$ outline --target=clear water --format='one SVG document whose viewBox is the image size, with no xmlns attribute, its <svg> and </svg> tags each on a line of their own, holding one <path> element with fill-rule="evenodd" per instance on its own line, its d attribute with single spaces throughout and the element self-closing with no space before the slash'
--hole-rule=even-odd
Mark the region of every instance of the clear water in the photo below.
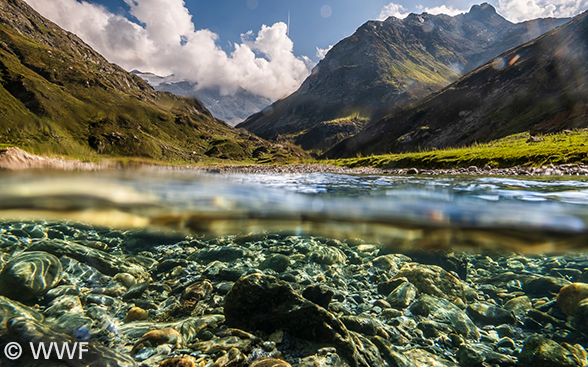
<svg viewBox="0 0 588 367">
<path fill-rule="evenodd" d="M 530 180 L 501 177 L 417 177 L 382 175 L 292 174 L 198 174 L 192 171 L 150 170 L 142 171 L 83 173 L 43 172 L 4 172 L 0 174 L 0 277 L 13 268 L 35 273 L 39 264 L 17 268 L 21 257 L 47 252 L 58 256 L 64 273 L 60 286 L 28 298 L 0 282 L 0 305 L 2 321 L 16 315 L 28 315 L 20 329 L 5 321 L 11 333 L 0 330 L 0 339 L 23 343 L 29 340 L 90 341 L 102 366 L 115 359 L 120 366 L 158 366 L 166 358 L 191 355 L 199 366 L 209 366 L 226 352 L 208 352 L 207 342 L 216 343 L 234 327 L 257 333 L 257 326 L 237 325 L 235 320 L 196 331 L 190 328 L 210 318 L 224 321 L 233 285 L 251 275 L 283 280 L 297 303 L 306 290 L 320 283 L 335 291 L 323 307 L 337 316 L 327 316 L 329 322 L 342 322 L 354 333 L 355 347 L 371 362 L 354 364 L 360 366 L 383 366 L 392 352 L 400 359 L 418 360 L 415 366 L 443 365 L 458 366 L 464 357 L 458 352 L 463 339 L 477 349 L 480 342 L 499 354 L 503 365 L 512 365 L 522 355 L 530 337 L 538 333 L 556 342 L 574 344 L 574 358 L 586 358 L 585 320 L 578 316 L 576 323 L 560 310 L 556 294 L 563 285 L 588 280 L 588 181 L 569 179 Z M 333 340 L 313 339 L 286 319 L 285 337 L 273 329 L 263 334 L 246 357 L 252 360 L 276 355 L 294 366 L 308 366 L 318 360 L 332 366 L 353 358 Z M 411 260 L 448 269 L 433 268 L 441 288 L 446 287 L 454 304 L 443 304 L 438 314 L 422 315 L 415 304 L 426 298 L 422 295 L 399 307 L 393 290 L 381 288 L 412 264 Z M 140 341 L 148 331 L 171 327 L 182 333 L 186 345 L 143 346 Z M 506 310 L 506 321 L 486 318 L 496 317 L 495 311 L 476 317 L 477 307 L 505 306 L 513 299 L 527 298 L 528 308 L 515 317 Z M 365 349 L 373 336 L 354 317 L 368 318 L 384 337 L 377 346 Z M 445 326 L 440 335 L 426 336 L 418 329 L 432 320 Z M 208 285 L 208 295 L 198 300 L 184 296 L 190 287 Z M 11 363 L 0 354 L 2 365 L 34 365 L 31 354 Z M 142 307 L 146 318 L 129 320 L 132 305 Z M 68 288 L 74 288 L 79 307 L 68 306 Z M 462 332 L 462 320 L 467 320 L 466 312 L 478 323 Z M 130 279 L 146 287 L 134 296 L 133 285 L 123 281 Z M 451 295 L 454 284 L 462 285 L 463 295 Z M 282 257 L 287 263 L 266 265 L 266 261 Z M 267 299 L 260 299 L 253 311 L 266 306 Z M 237 340 L 250 339 L 245 331 L 239 331 Z M 447 295 L 434 291 L 436 302 Z M 276 344 L 259 344 L 276 337 Z M 33 281 L 46 283 L 46 276 Z M 42 317 L 51 330 L 40 324 Z"/>
<path fill-rule="evenodd" d="M 162 170 L 119 173 L 4 173 L 0 180 L 0 218 L 78 221 L 121 229 L 139 227 L 180 231 L 207 237 L 255 232 L 274 232 L 331 237 L 340 239 L 357 238 L 401 250 L 414 248 L 483 251 L 505 250 L 526 253 L 552 253 L 585 250 L 588 230 L 588 181 L 567 179 L 533 180 L 501 177 L 418 177 L 381 175 L 301 174 L 257 174 L 203 175 L 185 171 L 179 172 Z"/>
</svg>

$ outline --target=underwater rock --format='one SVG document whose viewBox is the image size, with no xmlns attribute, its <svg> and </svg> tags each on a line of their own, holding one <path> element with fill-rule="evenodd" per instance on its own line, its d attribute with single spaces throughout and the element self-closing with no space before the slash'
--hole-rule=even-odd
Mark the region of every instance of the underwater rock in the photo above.
<svg viewBox="0 0 588 367">
<path fill-rule="evenodd" d="M 471 318 L 477 321 L 487 325 L 515 324 L 517 318 L 509 311 L 501 307 L 495 305 L 477 302 L 467 306 L 467 311 Z"/>
<path fill-rule="evenodd" d="M 421 294 L 426 294 L 437 297 L 447 299 L 452 301 L 457 298 L 466 301 L 465 294 L 466 285 L 460 279 L 438 266 L 434 265 L 424 265 L 416 263 L 408 263 L 403 265 L 394 278 L 399 278 L 403 277 L 416 287 Z"/>
<path fill-rule="evenodd" d="M 383 327 L 377 320 L 368 316 L 360 315 L 362 316 L 344 316 L 339 319 L 344 323 L 348 330 L 354 331 L 368 336 L 373 336 L 378 335 L 382 337 L 387 338 L 388 336 Z"/>
<path fill-rule="evenodd" d="M 194 361 L 193 357 L 185 357 L 181 358 L 175 357 L 177 358 L 170 358 L 163 360 L 159 366 L 160 367 L 196 367 L 195 361 Z"/>
<path fill-rule="evenodd" d="M 250 367 L 290 367 L 292 366 L 288 363 L 282 360 L 271 358 L 265 358 L 267 359 L 262 359 L 254 361 L 248 366 Z"/>
<path fill-rule="evenodd" d="M 134 345 L 131 351 L 132 354 L 135 354 L 144 348 L 151 347 L 155 347 L 162 344 L 170 344 L 177 348 L 181 347 L 183 343 L 183 339 L 181 334 L 173 328 L 168 328 L 164 329 L 154 330 L 149 332 L 143 335 Z"/>
<path fill-rule="evenodd" d="M 214 364 L 210 367 L 241 367 L 245 365 L 248 361 L 247 357 L 237 348 L 232 348 L 225 354 L 216 360 Z"/>
<path fill-rule="evenodd" d="M 15 257 L 6 264 L 0 273 L 0 294 L 12 299 L 19 301 L 28 301 L 44 294 L 59 283 L 62 277 L 63 268 L 58 258 L 46 252 L 38 251 L 33 251 L 29 252 L 25 252 Z"/>
<path fill-rule="evenodd" d="M 579 367 L 584 365 L 583 361 L 571 351 L 554 341 L 540 336 L 532 336 L 525 341 L 523 349 L 519 357 L 519 361 L 516 367 Z"/>
<path fill-rule="evenodd" d="M 327 308 L 332 299 L 334 292 L 325 285 L 311 285 L 302 292 L 302 296 L 308 300 L 315 303 L 323 308 Z"/>
<path fill-rule="evenodd" d="M 576 325 L 582 329 L 584 329 L 588 327 L 588 298 L 581 300 L 580 302 L 577 306 L 574 313 L 575 321 Z"/>
<path fill-rule="evenodd" d="M 418 349 L 412 349 L 408 351 L 403 353 L 404 357 L 409 361 L 410 361 L 408 365 L 402 367 L 428 367 L 432 366 L 439 367 L 458 367 L 457 364 L 443 358 L 435 355 L 425 350 L 416 348 Z"/>
<path fill-rule="evenodd" d="M 130 322 L 139 320 L 143 320 L 147 319 L 149 316 L 149 312 L 139 307 L 132 307 L 127 313 L 125 317 L 125 322 Z"/>
<path fill-rule="evenodd" d="M 196 261 L 207 264 L 211 262 L 216 261 L 227 263 L 237 260 L 246 256 L 251 256 L 246 250 L 242 249 L 244 248 L 227 246 L 228 247 L 224 247 L 207 249 L 200 250 L 195 252 L 186 259 L 192 261 Z"/>
<path fill-rule="evenodd" d="M 9 320 L 6 325 L 12 338 L 24 345 L 31 343 L 37 345 L 41 343 L 48 345 L 53 342 L 62 345 L 67 342 L 72 347 L 77 340 L 67 335 L 55 332 L 36 321 L 31 320 L 24 317 L 16 317 Z M 59 358 L 54 354 L 54 358 L 63 360 L 71 367 L 83 367 L 87 366 L 96 367 L 135 367 L 136 365 L 132 359 L 121 354 L 117 353 L 106 347 L 94 342 L 89 342 L 85 347 L 86 351 L 81 354 L 82 359 L 69 359 L 66 353 L 63 358 Z M 23 365 L 28 366 L 38 365 L 38 361 L 26 351 L 18 362 Z"/>
<path fill-rule="evenodd" d="M 95 324 L 95 320 L 85 316 L 83 313 L 65 313 L 56 318 L 48 318 L 44 320 L 43 324 L 49 326 L 54 332 L 61 333 L 74 337 L 79 340 L 86 340 L 89 336 L 92 325 Z"/>
<path fill-rule="evenodd" d="M 569 316 L 574 316 L 578 305 L 582 300 L 588 298 L 588 284 L 584 283 L 574 283 L 569 285 L 568 285 L 561 288 L 557 296 L 557 304 L 563 313 Z"/>
<path fill-rule="evenodd" d="M 150 283 L 146 282 L 141 282 L 143 283 L 138 283 L 129 288 L 126 293 L 122 295 L 122 299 L 125 300 L 131 300 L 133 299 L 140 298 L 143 294 L 148 288 Z"/>
<path fill-rule="evenodd" d="M 319 264 L 325 265 L 344 264 L 346 259 L 346 256 L 340 249 L 333 247 L 315 246 L 309 256 L 310 261 Z"/>
<path fill-rule="evenodd" d="M 361 334 L 356 332 L 350 331 L 350 335 L 356 347 L 358 353 L 361 357 L 363 362 L 368 366 L 385 366 L 386 364 L 379 351 L 378 347 L 367 338 Z"/>
<path fill-rule="evenodd" d="M 71 242 L 59 240 L 47 240 L 45 241 L 40 241 L 30 247 L 29 251 L 44 251 L 59 257 L 66 256 L 86 264 L 90 264 L 95 268 L 102 273 L 110 276 L 114 276 L 118 273 L 128 273 L 132 275 L 136 278 L 144 279 L 148 279 L 148 274 L 142 266 L 126 261 L 123 257 L 111 255 L 98 250 Z"/>
<path fill-rule="evenodd" d="M 523 316 L 529 310 L 533 307 L 530 299 L 526 296 L 520 296 L 509 300 L 504 304 L 504 309 L 511 311 L 514 315 L 519 316 Z"/>
<path fill-rule="evenodd" d="M 547 276 L 537 277 L 529 280 L 523 283 L 523 291 L 529 295 L 536 297 L 552 297 L 558 294 L 562 287 L 566 286 L 572 283 L 562 278 L 558 278 Z"/>
<path fill-rule="evenodd" d="M 516 358 L 495 352 L 492 347 L 485 344 L 461 344 L 457 353 L 457 357 L 459 361 L 460 367 L 477 367 L 485 365 L 497 365 L 502 367 L 509 366 L 514 366 L 517 362 Z"/>
<path fill-rule="evenodd" d="M 400 277 L 399 277 L 386 281 L 385 281 L 378 283 L 377 287 L 378 293 L 383 294 L 381 295 L 387 296 L 400 285 L 406 282 L 408 282 L 408 279 Z"/>
<path fill-rule="evenodd" d="M 395 261 L 394 261 L 396 257 L 392 255 L 384 255 L 376 258 L 372 260 L 372 262 L 373 266 L 379 269 L 386 271 L 393 270 L 393 271 L 397 271 L 397 267 L 398 267 Z"/>
<path fill-rule="evenodd" d="M 431 320 L 423 320 L 417 324 L 417 328 L 423 331 L 424 336 L 428 338 L 437 338 L 443 335 L 447 335 L 454 330 L 447 324 Z"/>
<path fill-rule="evenodd" d="M 12 300 L 2 296 L 0 296 L 0 335 L 4 335 L 7 321 L 14 317 L 23 317 L 27 319 L 42 322 L 44 318 L 42 314 L 36 310 L 20 303 L 20 302 Z"/>
<path fill-rule="evenodd" d="M 290 260 L 288 256 L 281 254 L 273 254 L 268 257 L 259 265 L 259 269 L 263 270 L 266 269 L 271 269 L 279 273 L 285 272 L 290 264 Z"/>
<path fill-rule="evenodd" d="M 273 277 L 259 274 L 251 274 L 238 280 L 226 297 L 224 309 L 227 325 L 253 332 L 259 329 L 270 334 L 278 330 L 283 330 L 293 335 L 306 340 L 335 345 L 352 366 L 365 365 L 365 362 L 360 361 L 355 347 L 345 326 L 329 312 L 323 308 L 295 293 L 288 283 L 277 280 Z"/>
<path fill-rule="evenodd" d="M 388 296 L 386 300 L 392 307 L 399 308 L 405 308 L 409 306 L 413 302 L 416 297 L 417 293 L 417 289 L 414 285 L 409 282 L 404 282 L 394 289 Z"/>
<path fill-rule="evenodd" d="M 435 321 L 450 324 L 455 332 L 463 336 L 467 339 L 477 341 L 480 339 L 480 334 L 476 326 L 464 311 L 452 303 L 447 300 L 440 298 L 427 295 L 422 295 L 412 304 L 410 308 L 413 314 L 428 317 L 426 316 L 431 316 Z"/>
<path fill-rule="evenodd" d="M 217 338 L 188 345 L 191 349 L 199 351 L 206 354 L 213 355 L 219 352 L 224 351 L 228 351 L 234 349 L 244 353 L 248 353 L 251 352 L 253 339 L 242 339 L 236 336 L 229 336 L 227 337 Z"/>
<path fill-rule="evenodd" d="M 426 265 L 435 265 L 440 267 L 449 272 L 455 272 L 461 280 L 466 280 L 467 276 L 468 262 L 467 256 L 463 254 L 448 253 L 439 251 L 425 251 L 420 250 L 416 251 L 408 251 L 403 254 L 411 258 L 414 263 L 415 262 Z"/>
<path fill-rule="evenodd" d="M 183 291 L 182 295 L 182 299 L 197 302 L 203 299 L 207 298 L 212 294 L 213 288 L 212 284 L 207 280 L 196 282 L 190 285 Z"/>
<path fill-rule="evenodd" d="M 136 284 L 137 281 L 136 281 L 135 277 L 128 273 L 117 273 L 113 278 L 114 280 L 119 282 L 125 286 L 127 288 L 129 288 Z"/>
<path fill-rule="evenodd" d="M 84 310 L 82 304 L 78 296 L 69 295 L 65 295 L 56 298 L 50 302 L 47 308 L 45 309 L 44 314 L 47 317 L 53 317 L 57 318 L 61 316 L 66 313 L 84 315 Z"/>
</svg>

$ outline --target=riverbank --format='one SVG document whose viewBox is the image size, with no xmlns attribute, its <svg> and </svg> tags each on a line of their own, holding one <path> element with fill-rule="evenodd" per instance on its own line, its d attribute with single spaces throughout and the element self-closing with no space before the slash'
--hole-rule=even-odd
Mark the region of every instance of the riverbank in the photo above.
<svg viewBox="0 0 588 367">
<path fill-rule="evenodd" d="M 472 166 L 465 168 L 420 169 L 415 167 L 409 168 L 382 168 L 365 166 L 355 167 L 348 167 L 338 164 L 313 163 L 278 165 L 221 165 L 197 167 L 193 166 L 170 166 L 139 162 L 125 163 L 116 160 L 99 162 L 84 162 L 73 159 L 46 157 L 31 154 L 15 147 L 0 149 L 0 170 L 49 169 L 71 171 L 93 171 L 104 170 L 135 169 L 165 171 L 190 171 L 213 174 L 289 174 L 312 173 L 355 174 L 425 175 L 431 176 L 440 175 L 478 175 L 501 176 L 588 176 L 588 165 L 582 163 L 574 164 L 551 164 L 540 167 L 528 167 L 516 166 L 508 168 L 496 168 L 488 165 L 484 167 Z"/>
</svg>

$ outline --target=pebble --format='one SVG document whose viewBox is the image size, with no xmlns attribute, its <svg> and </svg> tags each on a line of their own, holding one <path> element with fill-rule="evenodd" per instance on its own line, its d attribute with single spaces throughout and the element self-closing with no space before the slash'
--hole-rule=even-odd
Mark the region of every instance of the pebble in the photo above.
<svg viewBox="0 0 588 367">
<path fill-rule="evenodd" d="M 135 354 L 141 350 L 141 349 L 150 347 L 152 348 L 162 344 L 170 344 L 177 348 L 178 348 L 182 345 L 183 341 L 182 335 L 174 329 L 168 328 L 165 329 L 155 330 L 148 332 L 141 337 L 134 345 L 131 351 L 132 354 Z"/>
<path fill-rule="evenodd" d="M 132 307 L 127 313 L 125 317 L 125 322 L 130 322 L 140 320 L 146 320 L 149 316 L 149 312 L 139 307 Z"/>
</svg>

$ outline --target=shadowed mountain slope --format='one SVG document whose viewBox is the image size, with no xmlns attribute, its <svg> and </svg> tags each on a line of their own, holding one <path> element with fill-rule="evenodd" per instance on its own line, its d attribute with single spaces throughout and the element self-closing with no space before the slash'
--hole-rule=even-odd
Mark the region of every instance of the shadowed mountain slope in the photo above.
<svg viewBox="0 0 588 367">
<path fill-rule="evenodd" d="M 401 109 L 381 120 L 370 125 L 359 134 L 342 142 L 326 153 L 324 157 L 354 157 L 358 155 L 383 154 L 391 152 L 404 152 L 428 149 L 465 146 L 477 142 L 486 142 L 513 134 L 531 130 L 532 134 L 549 132 L 588 126 L 588 16 L 585 12 L 566 24 L 532 41 L 510 50 L 479 68 L 437 93 L 407 108 Z"/>
</svg>

